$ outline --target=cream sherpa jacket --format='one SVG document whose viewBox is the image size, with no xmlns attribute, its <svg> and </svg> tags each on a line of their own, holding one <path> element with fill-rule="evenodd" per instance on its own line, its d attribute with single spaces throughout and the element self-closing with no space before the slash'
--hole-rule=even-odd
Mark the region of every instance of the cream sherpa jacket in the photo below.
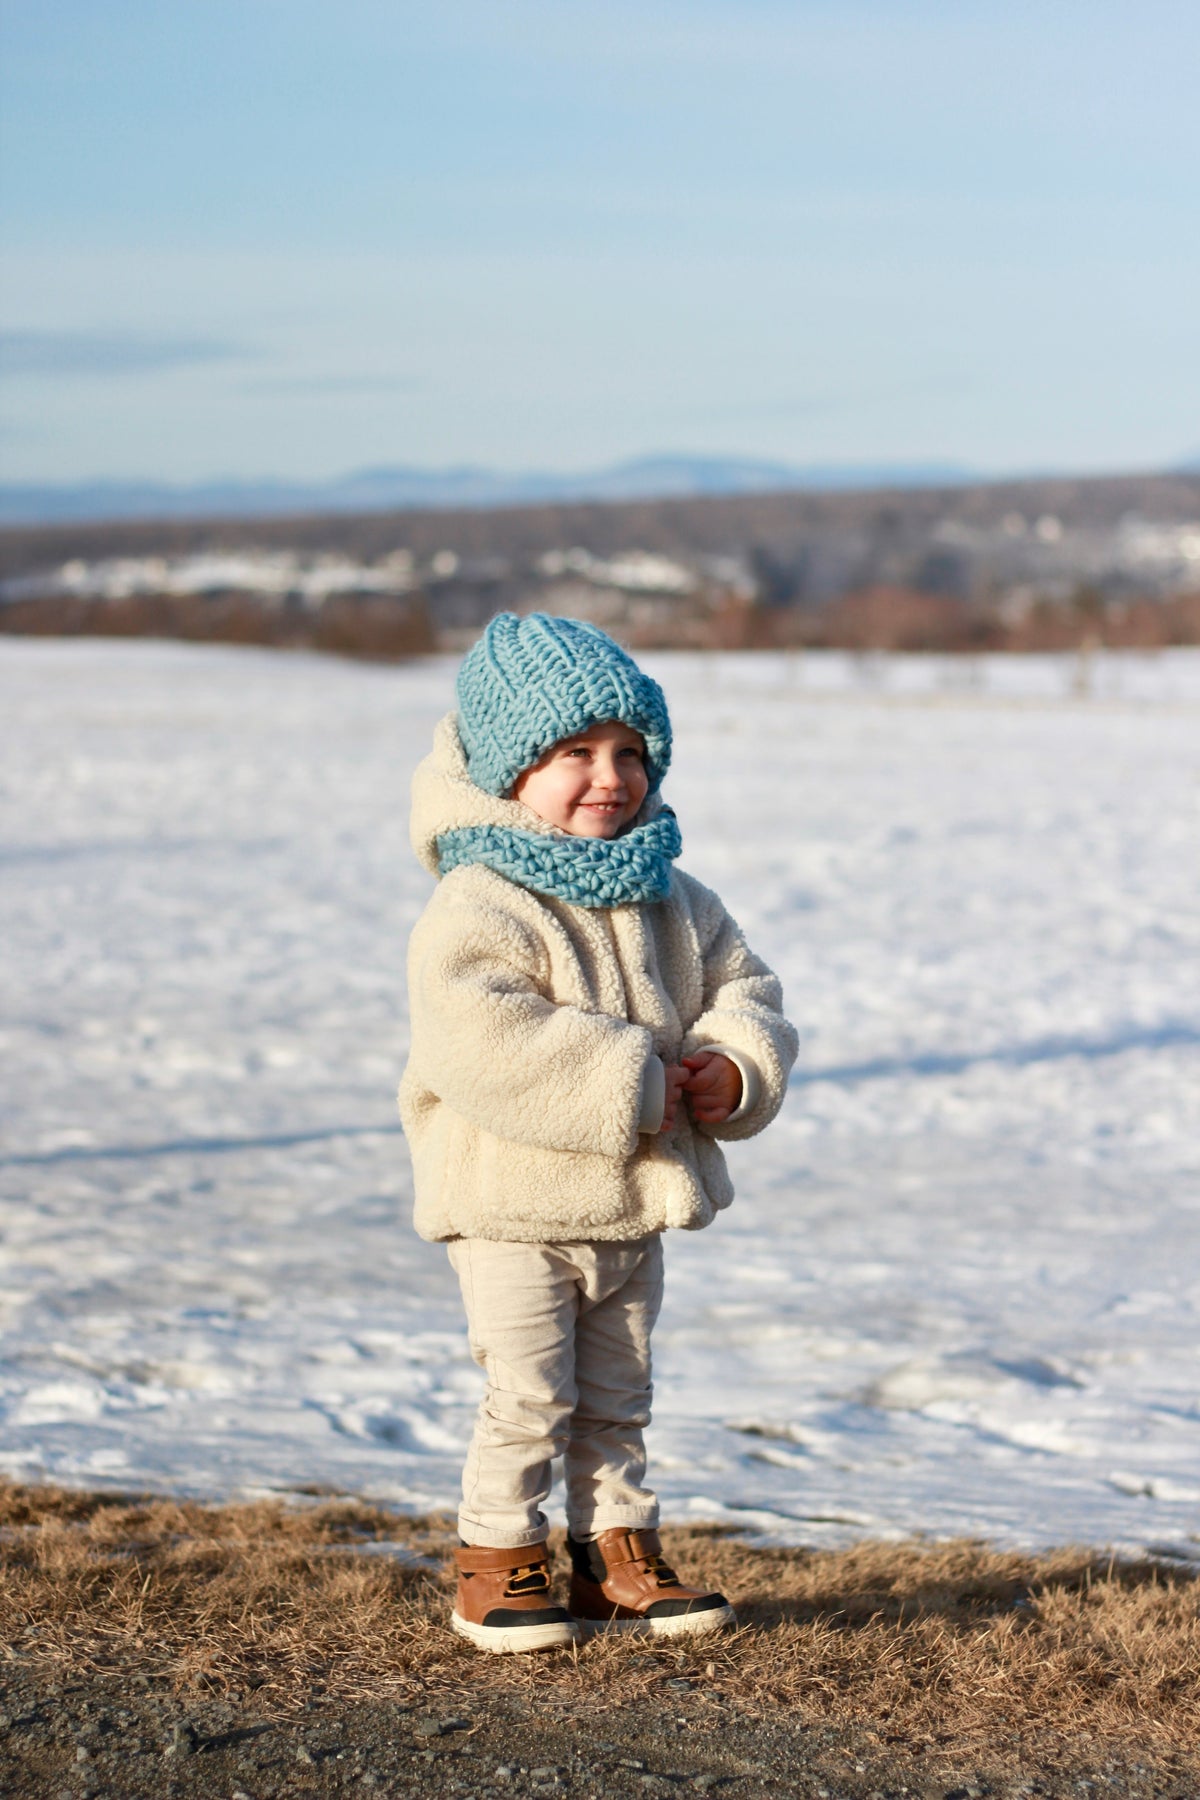
<svg viewBox="0 0 1200 1800">
<path fill-rule="evenodd" d="M 534 1242 L 641 1239 L 666 1227 L 700 1228 L 731 1201 L 733 1192 L 718 1138 L 741 1139 L 761 1131 L 779 1111 L 798 1041 L 782 1012 L 780 982 L 752 951 L 715 893 L 674 869 L 669 897 L 661 903 L 590 909 L 536 894 L 478 864 L 456 868 L 441 881 L 411 935 L 408 963 L 412 1040 L 398 1101 L 414 1164 L 417 1231 L 428 1240 L 467 1237 Z M 470 781 L 453 713 L 438 726 L 433 753 L 418 767 L 413 786 L 412 841 L 423 866 L 438 873 L 437 836 L 448 829 L 489 823 L 554 831 L 521 803 L 491 797 Z M 736 1115 L 719 1127 L 694 1127 L 681 1104 L 671 1132 L 638 1131 L 652 1098 L 656 1065 L 719 1044 L 743 1073 L 743 1099 Z M 662 806 L 652 795 L 638 822 Z"/>
</svg>

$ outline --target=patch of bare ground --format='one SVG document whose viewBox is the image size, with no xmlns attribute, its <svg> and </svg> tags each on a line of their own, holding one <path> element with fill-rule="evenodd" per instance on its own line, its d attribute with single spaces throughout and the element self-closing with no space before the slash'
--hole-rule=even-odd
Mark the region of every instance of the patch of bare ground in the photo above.
<svg viewBox="0 0 1200 1800">
<path fill-rule="evenodd" d="M 7 1796 L 224 1796 L 226 1800 L 361 1790 L 367 1794 L 651 1796 L 681 1791 L 828 1796 L 1189 1796 L 1200 1794 L 1200 1576 L 1194 1571 L 1067 1550 L 1036 1556 L 970 1544 L 864 1544 L 843 1553 L 751 1548 L 720 1529 L 675 1529 L 666 1538 L 682 1574 L 721 1587 L 739 1608 L 736 1633 L 678 1644 L 601 1638 L 573 1651 L 525 1657 L 483 1657 L 448 1632 L 450 1521 L 408 1518 L 352 1501 L 222 1506 L 0 1486 L 0 1791 Z"/>
</svg>

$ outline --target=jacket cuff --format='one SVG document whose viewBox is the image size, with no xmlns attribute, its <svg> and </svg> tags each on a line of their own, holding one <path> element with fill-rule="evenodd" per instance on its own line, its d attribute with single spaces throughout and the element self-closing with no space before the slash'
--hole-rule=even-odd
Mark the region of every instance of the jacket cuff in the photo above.
<svg viewBox="0 0 1200 1800">
<path fill-rule="evenodd" d="M 665 1067 L 660 1057 L 651 1053 L 646 1064 L 642 1081 L 640 1110 L 637 1128 L 638 1133 L 657 1133 L 661 1128 L 665 1114 L 666 1092 Z"/>
<path fill-rule="evenodd" d="M 751 1112 L 758 1103 L 762 1090 L 761 1078 L 753 1061 L 742 1052 L 724 1044 L 704 1044 L 694 1054 L 721 1054 L 734 1064 L 741 1076 L 742 1092 L 738 1105 L 723 1123 L 727 1125 L 736 1122 Z"/>
</svg>

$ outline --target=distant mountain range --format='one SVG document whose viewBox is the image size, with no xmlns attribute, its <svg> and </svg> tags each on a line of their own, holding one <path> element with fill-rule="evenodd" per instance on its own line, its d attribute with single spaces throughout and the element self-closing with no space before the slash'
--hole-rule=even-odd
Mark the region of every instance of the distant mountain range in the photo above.
<svg viewBox="0 0 1200 1800">
<path fill-rule="evenodd" d="M 965 466 L 947 463 L 795 466 L 766 460 L 662 455 L 627 461 L 601 470 L 571 474 L 532 472 L 510 474 L 473 466 L 431 470 L 402 466 L 363 469 L 325 483 L 221 479 L 181 487 L 147 481 L 100 481 L 78 484 L 0 484 L 0 524 L 13 525 L 339 513 L 354 513 L 413 508 L 488 507 L 574 501 L 609 501 L 748 494 L 795 490 L 822 491 L 962 485 L 979 478 Z"/>
</svg>

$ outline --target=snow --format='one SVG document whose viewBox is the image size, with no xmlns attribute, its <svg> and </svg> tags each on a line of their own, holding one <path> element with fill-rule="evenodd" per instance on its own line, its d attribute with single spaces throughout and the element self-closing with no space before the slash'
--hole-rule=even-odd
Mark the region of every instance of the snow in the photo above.
<svg viewBox="0 0 1200 1800">
<path fill-rule="evenodd" d="M 112 558 L 90 561 L 74 559 L 49 572 L 36 572 L 0 580 L 0 604 L 57 595 L 86 598 L 126 598 L 139 595 L 187 595 L 235 592 L 254 594 L 279 601 L 294 595 L 315 610 L 334 594 L 408 592 L 414 584 L 412 554 L 400 548 L 373 566 L 364 566 L 338 554 L 324 553 L 306 559 L 290 551 L 204 552 L 170 559 L 159 556 Z"/>
<path fill-rule="evenodd" d="M 539 573 L 548 578 L 576 575 L 595 585 L 611 587 L 631 592 L 688 593 L 697 586 L 693 573 L 681 564 L 660 554 L 632 549 L 612 559 L 598 558 L 584 548 L 577 547 L 567 551 L 552 550 L 538 559 Z"/>
<path fill-rule="evenodd" d="M 787 1108 L 769 1133 L 732 1153 L 739 1200 L 708 1232 L 670 1237 L 651 1450 L 668 1518 L 726 1520 L 767 1541 L 815 1543 L 963 1532 L 1002 1544 L 1088 1543 L 1200 1558 L 1200 911 L 1196 903 L 1200 654 L 1056 659 L 653 656 L 677 718 L 677 759 L 667 787 L 684 829 L 686 866 L 718 888 L 782 977 L 803 1046 Z M 386 669 L 276 652 L 160 645 L 6 640 L 0 647 L 0 1036 L 1 1040 L 0 1469 L 20 1479 L 206 1494 L 351 1492 L 413 1509 L 452 1506 L 478 1386 L 445 1253 L 410 1233 L 410 1176 L 391 1098 L 405 1052 L 403 944 L 430 885 L 406 845 L 406 782 L 452 692 L 451 659 Z"/>
</svg>

